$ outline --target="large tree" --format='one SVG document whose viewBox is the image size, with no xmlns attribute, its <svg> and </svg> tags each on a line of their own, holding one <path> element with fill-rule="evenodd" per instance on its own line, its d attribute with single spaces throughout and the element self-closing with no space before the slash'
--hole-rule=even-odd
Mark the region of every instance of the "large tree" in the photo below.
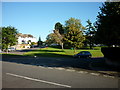
<svg viewBox="0 0 120 90">
<path fill-rule="evenodd" d="M 85 41 L 89 44 L 90 48 L 91 49 L 92 49 L 94 41 L 95 28 L 92 24 L 90 20 L 89 19 L 86 21 L 87 23 L 85 31 L 85 35 L 86 39 Z"/>
<path fill-rule="evenodd" d="M 64 39 L 66 43 L 67 44 L 72 47 L 74 48 L 74 52 L 76 52 L 76 48 L 79 48 L 83 46 L 83 42 L 85 38 L 84 38 L 82 30 L 84 29 L 83 25 L 82 25 L 80 20 L 79 19 L 71 18 L 70 19 L 66 21 L 65 27 L 66 29 L 66 33 Z"/>
<path fill-rule="evenodd" d="M 0 48 L 2 51 L 2 27 L 0 27 Z"/>
<path fill-rule="evenodd" d="M 54 30 L 59 30 L 59 32 L 62 36 L 64 34 L 64 30 L 63 25 L 59 22 L 56 23 L 54 28 L 56 29 Z"/>
<path fill-rule="evenodd" d="M 57 22 L 55 25 L 55 30 L 52 31 L 54 31 L 54 35 L 55 33 L 57 37 L 57 41 L 55 42 L 59 42 L 60 46 L 61 44 L 62 49 L 64 49 L 63 44 L 64 32 L 63 25 L 61 23 Z"/>
<path fill-rule="evenodd" d="M 98 17 L 97 15 L 97 20 L 96 25 L 97 31 L 95 37 L 96 35 L 96 39 L 97 43 L 99 43 L 104 44 L 110 46 L 115 45 L 117 45 L 115 46 L 120 45 L 120 22 L 119 24 L 120 18 L 120 2 L 107 2 L 103 3 L 102 7 L 100 7 L 101 13 L 100 11 Z"/>
<path fill-rule="evenodd" d="M 5 49 L 8 53 L 8 47 L 12 46 L 16 44 L 17 44 L 17 36 L 18 32 L 16 28 L 11 26 L 7 26 L 9 27 L 2 27 L 2 49 Z"/>
</svg>

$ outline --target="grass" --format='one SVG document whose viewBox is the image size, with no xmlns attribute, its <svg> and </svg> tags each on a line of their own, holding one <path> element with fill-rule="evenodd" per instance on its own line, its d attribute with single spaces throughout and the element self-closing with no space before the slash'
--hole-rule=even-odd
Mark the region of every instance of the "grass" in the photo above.
<svg viewBox="0 0 120 90">
<path fill-rule="evenodd" d="M 74 50 L 68 49 L 63 49 L 65 50 L 55 48 L 47 47 L 49 48 L 44 48 L 37 50 L 32 51 L 24 53 L 24 55 L 31 56 L 40 56 L 53 57 L 64 57 L 62 56 L 68 57 L 72 56 L 77 53 L 81 51 L 89 51 L 92 55 L 92 57 L 103 57 L 103 55 L 99 47 L 95 47 L 98 49 L 91 50 L 87 49 L 89 50 L 84 49 L 80 49 L 76 50 L 76 53 L 74 53 Z"/>
</svg>

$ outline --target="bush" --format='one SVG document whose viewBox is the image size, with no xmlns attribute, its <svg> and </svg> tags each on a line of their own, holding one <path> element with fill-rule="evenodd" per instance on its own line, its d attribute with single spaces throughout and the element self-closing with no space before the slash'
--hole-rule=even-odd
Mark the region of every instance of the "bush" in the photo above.
<svg viewBox="0 0 120 90">
<path fill-rule="evenodd" d="M 104 55 L 104 57 L 109 59 L 112 60 L 116 61 L 120 60 L 120 55 L 119 50 L 120 52 L 120 47 L 103 47 L 102 46 L 101 51 Z"/>
</svg>

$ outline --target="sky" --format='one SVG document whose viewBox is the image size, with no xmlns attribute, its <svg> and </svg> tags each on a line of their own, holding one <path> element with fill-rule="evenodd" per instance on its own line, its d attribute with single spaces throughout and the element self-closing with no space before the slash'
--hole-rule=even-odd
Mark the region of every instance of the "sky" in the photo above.
<svg viewBox="0 0 120 90">
<path fill-rule="evenodd" d="M 65 21 L 71 18 L 72 17 L 78 19 L 80 19 L 83 26 L 86 26 L 87 24 L 86 22 L 89 18 L 92 23 L 94 23 L 95 22 L 99 11 L 101 10 L 98 8 L 102 6 L 102 2 L 2 2 L 2 26 L 12 26 L 16 28 L 19 32 L 20 33 L 26 34 L 30 34 L 37 38 L 38 39 L 40 35 L 42 41 L 45 41 L 48 34 L 52 33 L 54 29 L 55 23 L 59 22 L 64 25 L 65 25 Z"/>
</svg>

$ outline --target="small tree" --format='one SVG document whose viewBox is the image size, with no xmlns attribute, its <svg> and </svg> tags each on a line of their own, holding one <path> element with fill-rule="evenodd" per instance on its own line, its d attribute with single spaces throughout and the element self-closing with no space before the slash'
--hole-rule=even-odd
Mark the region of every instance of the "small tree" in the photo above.
<svg viewBox="0 0 120 90">
<path fill-rule="evenodd" d="M 7 26 L 9 27 L 2 27 L 2 50 L 4 50 L 5 49 L 8 53 L 8 47 L 12 46 L 16 44 L 17 44 L 17 36 L 18 32 L 17 29 L 11 26 Z"/>
<path fill-rule="evenodd" d="M 109 46 L 116 45 L 114 46 L 120 45 L 120 22 L 119 24 L 120 18 L 120 2 L 105 2 L 102 6 L 101 8 L 100 6 L 101 13 L 100 11 L 98 17 L 97 15 L 97 20 L 96 25 L 97 31 L 95 36 L 96 38 L 96 42 L 99 43 L 104 44 Z"/>
<path fill-rule="evenodd" d="M 42 46 L 42 42 L 40 37 L 39 35 L 39 39 L 37 43 L 38 47 L 41 47 Z"/>
<path fill-rule="evenodd" d="M 65 26 L 66 30 L 66 33 L 64 39 L 66 43 L 67 44 L 72 47 L 74 48 L 74 54 L 76 52 L 76 48 L 79 48 L 83 46 L 83 43 L 82 43 L 85 39 L 82 32 L 83 28 L 84 28 L 81 23 L 80 20 L 73 18 L 69 18 L 71 19 L 67 20 L 65 25 L 66 27 Z"/>
</svg>

